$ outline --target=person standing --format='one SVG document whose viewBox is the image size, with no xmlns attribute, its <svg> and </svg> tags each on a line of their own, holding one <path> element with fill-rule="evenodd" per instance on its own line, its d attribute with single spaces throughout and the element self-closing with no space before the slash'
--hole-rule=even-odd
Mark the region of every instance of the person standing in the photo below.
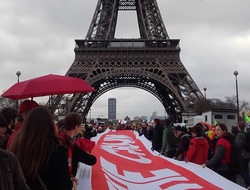
<svg viewBox="0 0 250 190">
<path fill-rule="evenodd" d="M 29 190 L 31 189 L 27 186 L 25 178 L 24 178 L 22 170 L 18 161 L 15 155 L 12 153 L 8 151 L 1 149 L 0 150 L 0 189 L 3 190 Z"/>
<path fill-rule="evenodd" d="M 67 148 L 67 155 L 68 159 L 69 169 L 70 172 L 73 177 L 76 175 L 78 163 L 81 162 L 88 165 L 92 166 L 92 165 L 96 164 L 96 158 L 95 156 L 90 154 L 90 150 L 85 150 L 79 146 L 78 145 L 78 141 L 79 141 L 83 138 L 76 138 L 81 125 L 82 125 L 82 117 L 79 115 L 75 113 L 69 113 L 64 119 L 64 129 L 63 131 L 59 131 L 59 136 L 64 140 L 64 144 Z M 87 139 L 84 139 L 85 143 L 89 143 L 89 146 L 92 142 L 94 142 Z"/>
<path fill-rule="evenodd" d="M 147 132 L 147 128 L 148 124 L 146 121 L 143 121 L 141 124 L 141 133 L 139 133 L 140 136 L 145 135 L 143 136 L 147 137 L 145 136 Z"/>
<path fill-rule="evenodd" d="M 5 149 L 6 149 L 6 141 L 5 136 L 8 124 L 6 119 L 1 115 L 0 116 L 0 148 Z"/>
<path fill-rule="evenodd" d="M 73 186 L 68 168 L 67 151 L 65 147 L 60 144 L 62 144 L 60 140 L 57 136 L 55 125 L 54 121 L 50 112 L 46 107 L 39 106 L 31 110 L 24 121 L 23 125 L 18 133 L 11 146 L 10 149 L 17 157 L 22 169 L 28 185 L 32 189 L 37 190 L 42 189 L 44 183 L 48 190 L 53 190 L 57 189 L 64 190 L 71 190 Z"/>
<path fill-rule="evenodd" d="M 250 187 L 250 183 L 249 168 L 250 153 L 245 149 L 246 135 L 245 133 L 246 123 L 242 121 L 243 122 L 239 122 L 239 124 L 237 126 L 239 132 L 237 133 L 236 138 L 236 143 L 240 150 L 242 156 L 243 162 L 241 175 L 244 180 L 245 185 L 248 189 Z"/>
<path fill-rule="evenodd" d="M 146 138 L 147 139 L 152 142 L 153 132 L 153 127 L 151 125 L 147 124 L 146 125 L 146 130 L 144 134 L 144 135 Z"/>
<path fill-rule="evenodd" d="M 12 134 L 15 127 L 15 123 L 17 115 L 17 111 L 14 108 L 7 107 L 3 108 L 0 112 L 0 116 L 1 114 L 7 121 L 7 129 L 4 136 L 5 143 L 3 144 L 5 144 L 3 148 L 4 149 L 8 148 L 7 147 L 7 143 L 10 136 Z"/>
<path fill-rule="evenodd" d="M 200 123 L 196 123 L 198 124 L 194 125 L 203 129 L 203 134 L 204 138 L 208 141 L 209 146 L 208 155 L 208 159 L 211 159 L 213 157 L 215 145 L 217 140 L 217 138 L 215 134 L 215 133 L 211 136 L 213 136 L 212 141 L 211 139 L 208 135 L 207 127 L 204 127 L 204 124 Z M 212 134 L 211 130 L 210 133 L 211 134 Z"/>
<path fill-rule="evenodd" d="M 183 130 L 183 128 L 179 125 L 177 126 L 175 126 L 173 132 L 176 137 L 178 140 L 178 146 L 174 157 L 173 158 L 177 160 L 181 161 L 185 160 L 186 155 L 189 147 L 190 139 L 191 138 L 189 134 L 186 134 Z"/>
<path fill-rule="evenodd" d="M 218 140 L 215 147 L 215 152 L 213 157 L 206 162 L 207 163 L 202 164 L 202 167 L 208 167 L 212 169 L 216 172 L 222 176 L 235 183 L 236 181 L 236 174 L 232 173 L 229 165 L 231 158 L 231 149 L 232 147 L 230 143 L 226 138 L 232 138 L 228 132 L 227 126 L 225 124 L 219 123 L 221 124 L 216 125 L 215 130 L 216 135 L 218 136 Z"/>
<path fill-rule="evenodd" d="M 39 106 L 40 105 L 36 102 L 32 100 L 26 100 L 22 102 L 18 110 L 17 117 L 17 121 L 14 131 L 9 138 L 7 144 L 7 149 L 9 149 L 12 143 L 22 126 L 24 121 L 26 118 L 26 117 L 30 110 L 32 110 L 34 108 Z"/>
<path fill-rule="evenodd" d="M 201 165 L 205 163 L 207 161 L 209 149 L 209 144 L 207 140 L 208 139 L 205 139 L 203 130 L 202 128 L 198 126 L 195 126 L 191 128 L 191 134 L 193 138 L 191 138 L 186 158 L 186 162 L 192 162 Z"/>
<path fill-rule="evenodd" d="M 173 131 L 174 127 L 170 119 L 166 119 L 166 126 L 164 127 L 162 141 L 161 154 L 167 156 L 165 157 L 173 158 L 176 152 L 176 149 L 178 145 L 178 140 L 174 135 Z"/>
<path fill-rule="evenodd" d="M 162 145 L 163 128 L 160 124 L 160 119 L 156 118 L 155 120 L 154 118 L 153 125 L 153 129 L 152 144 L 152 148 L 150 148 L 154 151 L 155 150 L 159 152 L 160 153 Z"/>
</svg>

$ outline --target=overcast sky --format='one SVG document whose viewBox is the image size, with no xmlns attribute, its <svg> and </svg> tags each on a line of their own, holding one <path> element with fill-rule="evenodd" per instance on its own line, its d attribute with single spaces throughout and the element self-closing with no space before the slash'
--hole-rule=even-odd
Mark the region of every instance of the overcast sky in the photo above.
<svg viewBox="0 0 250 190">
<path fill-rule="evenodd" d="M 208 98 L 218 98 L 224 100 L 225 96 L 236 95 L 234 70 L 238 70 L 239 99 L 250 102 L 249 90 L 250 52 L 250 9 L 250 0 L 157 0 L 160 10 L 169 35 L 171 39 L 180 39 L 181 52 L 180 56 L 182 62 L 202 92 L 204 87 L 208 88 L 206 92 Z M 0 74 L 0 92 L 5 91 L 17 81 L 16 71 L 21 71 L 20 81 L 48 74 L 58 74 L 65 75 L 74 60 L 74 39 L 84 39 L 93 16 L 97 0 L 19 0 L 0 1 L 0 61 L 1 65 Z M 145 91 L 133 88 L 125 88 L 110 91 L 100 97 L 91 108 L 92 117 L 102 116 L 107 117 L 107 98 L 117 98 L 117 118 L 123 118 L 127 115 L 131 117 L 145 115 L 150 116 L 154 110 L 160 115 L 164 115 L 164 108 L 154 96 Z M 116 38 L 139 38 L 138 29 L 134 12 L 123 12 L 119 14 Z M 41 102 L 41 99 L 34 99 Z"/>
</svg>

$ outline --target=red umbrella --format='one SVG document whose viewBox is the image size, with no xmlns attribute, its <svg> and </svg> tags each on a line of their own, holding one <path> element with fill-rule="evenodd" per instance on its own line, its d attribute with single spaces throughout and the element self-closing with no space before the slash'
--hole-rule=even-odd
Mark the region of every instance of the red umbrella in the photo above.
<svg viewBox="0 0 250 190">
<path fill-rule="evenodd" d="M 35 97 L 51 95 L 64 94 L 72 94 L 79 93 L 90 92 L 94 91 L 94 88 L 92 87 L 86 82 L 83 79 L 66 76 L 63 76 L 50 74 L 43 76 L 24 81 L 15 84 L 2 94 L 1 96 L 15 100 L 22 99 L 31 98 Z"/>
</svg>

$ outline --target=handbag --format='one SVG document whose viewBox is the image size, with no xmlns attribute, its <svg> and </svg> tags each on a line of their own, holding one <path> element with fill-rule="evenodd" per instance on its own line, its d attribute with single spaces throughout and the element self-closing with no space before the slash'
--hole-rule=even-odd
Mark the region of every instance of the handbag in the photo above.
<svg viewBox="0 0 250 190">
<path fill-rule="evenodd" d="M 38 176 L 38 180 L 41 185 L 42 189 L 43 190 L 48 190 L 46 184 L 45 184 L 39 174 Z"/>
</svg>

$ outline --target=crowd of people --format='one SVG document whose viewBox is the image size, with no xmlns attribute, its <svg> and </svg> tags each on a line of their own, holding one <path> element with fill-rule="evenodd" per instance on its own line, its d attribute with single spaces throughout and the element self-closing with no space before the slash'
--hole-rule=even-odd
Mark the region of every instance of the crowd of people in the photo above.
<svg viewBox="0 0 250 190">
<path fill-rule="evenodd" d="M 75 113 L 70 113 L 60 122 L 55 122 L 49 109 L 45 106 L 41 106 L 36 102 L 32 100 L 24 100 L 21 104 L 18 110 L 7 108 L 2 109 L 0 113 L 0 185 L 0 189 L 9 190 L 53 190 L 57 189 L 64 190 L 74 190 L 77 186 L 77 180 L 75 177 L 79 161 L 91 166 L 96 165 L 96 157 L 90 153 L 95 145 L 91 138 L 96 134 L 91 134 L 91 130 L 86 126 L 86 131 L 83 122 L 83 118 L 79 115 Z"/>
<path fill-rule="evenodd" d="M 208 167 L 229 180 L 236 182 L 236 173 L 232 171 L 230 163 L 236 155 L 232 155 L 235 142 L 242 158 L 242 167 L 240 174 L 244 180 L 246 187 L 250 189 L 250 181 L 248 164 L 250 159 L 250 152 L 245 147 L 247 126 L 245 122 L 241 122 L 229 132 L 227 126 L 221 123 L 211 127 L 207 123 L 201 122 L 190 128 L 185 127 L 173 124 L 170 119 L 162 120 L 155 118 L 150 125 L 146 122 L 137 123 L 135 126 L 129 125 L 111 125 L 113 126 L 83 124 L 83 118 L 79 115 L 75 113 L 70 113 L 63 119 L 55 122 L 48 108 L 40 105 L 36 102 L 32 100 L 25 100 L 21 104 L 18 110 L 11 108 L 3 108 L 0 112 L 0 189 L 11 190 L 20 189 L 24 190 L 35 189 L 52 189 L 70 190 L 76 189 L 77 183 L 76 175 L 78 163 L 81 162 L 91 166 L 95 165 L 97 161 L 95 156 L 90 153 L 95 145 L 91 138 L 104 131 L 108 128 L 118 130 L 133 130 L 139 133 L 139 136 L 145 136 L 152 144 L 151 151 L 156 151 L 169 158 L 201 165 L 201 167 Z"/>
<path fill-rule="evenodd" d="M 164 121 L 155 118 L 152 123 L 149 124 L 144 121 L 135 126 L 130 124 L 119 125 L 114 129 L 125 130 L 133 130 L 138 132 L 140 136 L 145 136 L 152 144 L 151 150 L 156 151 L 167 157 L 181 161 L 190 162 L 201 165 L 203 168 L 207 167 L 213 170 L 222 176 L 235 183 L 238 173 L 241 176 L 245 184 L 246 188 L 250 189 L 249 163 L 250 157 L 250 151 L 246 150 L 245 144 L 247 131 L 250 132 L 250 127 L 243 121 L 239 122 L 237 126 L 232 126 L 230 132 L 224 123 L 218 123 L 217 125 L 213 126 L 203 122 L 198 123 L 194 126 L 187 128 L 183 126 L 173 124 L 169 118 Z M 241 161 L 234 167 L 238 167 L 236 172 L 232 167 L 232 160 L 235 160 L 239 156 L 241 157 L 237 161 Z M 235 153 L 234 146 L 235 145 L 239 154 L 239 155 Z"/>
<path fill-rule="evenodd" d="M 144 123 L 140 124 L 142 129 L 138 131 L 140 136 L 144 135 L 149 140 L 152 142 L 152 149 L 167 157 L 181 161 L 190 162 L 201 165 L 203 168 L 207 167 L 213 170 L 222 176 L 235 183 L 237 175 L 238 173 L 243 178 L 246 188 L 250 189 L 249 163 L 250 157 L 250 151 L 247 151 L 245 146 L 247 129 L 248 127 L 246 123 L 242 121 L 236 126 L 232 126 L 232 130 L 230 132 L 224 123 L 220 123 L 214 126 L 211 126 L 204 122 L 197 123 L 195 126 L 188 128 L 173 124 L 169 118 L 163 123 L 156 119 L 155 118 L 152 127 L 148 129 L 148 124 Z M 237 166 L 237 173 L 232 168 L 232 160 L 236 160 L 240 162 Z M 239 154 L 239 155 L 234 152 L 235 146 Z"/>
</svg>

